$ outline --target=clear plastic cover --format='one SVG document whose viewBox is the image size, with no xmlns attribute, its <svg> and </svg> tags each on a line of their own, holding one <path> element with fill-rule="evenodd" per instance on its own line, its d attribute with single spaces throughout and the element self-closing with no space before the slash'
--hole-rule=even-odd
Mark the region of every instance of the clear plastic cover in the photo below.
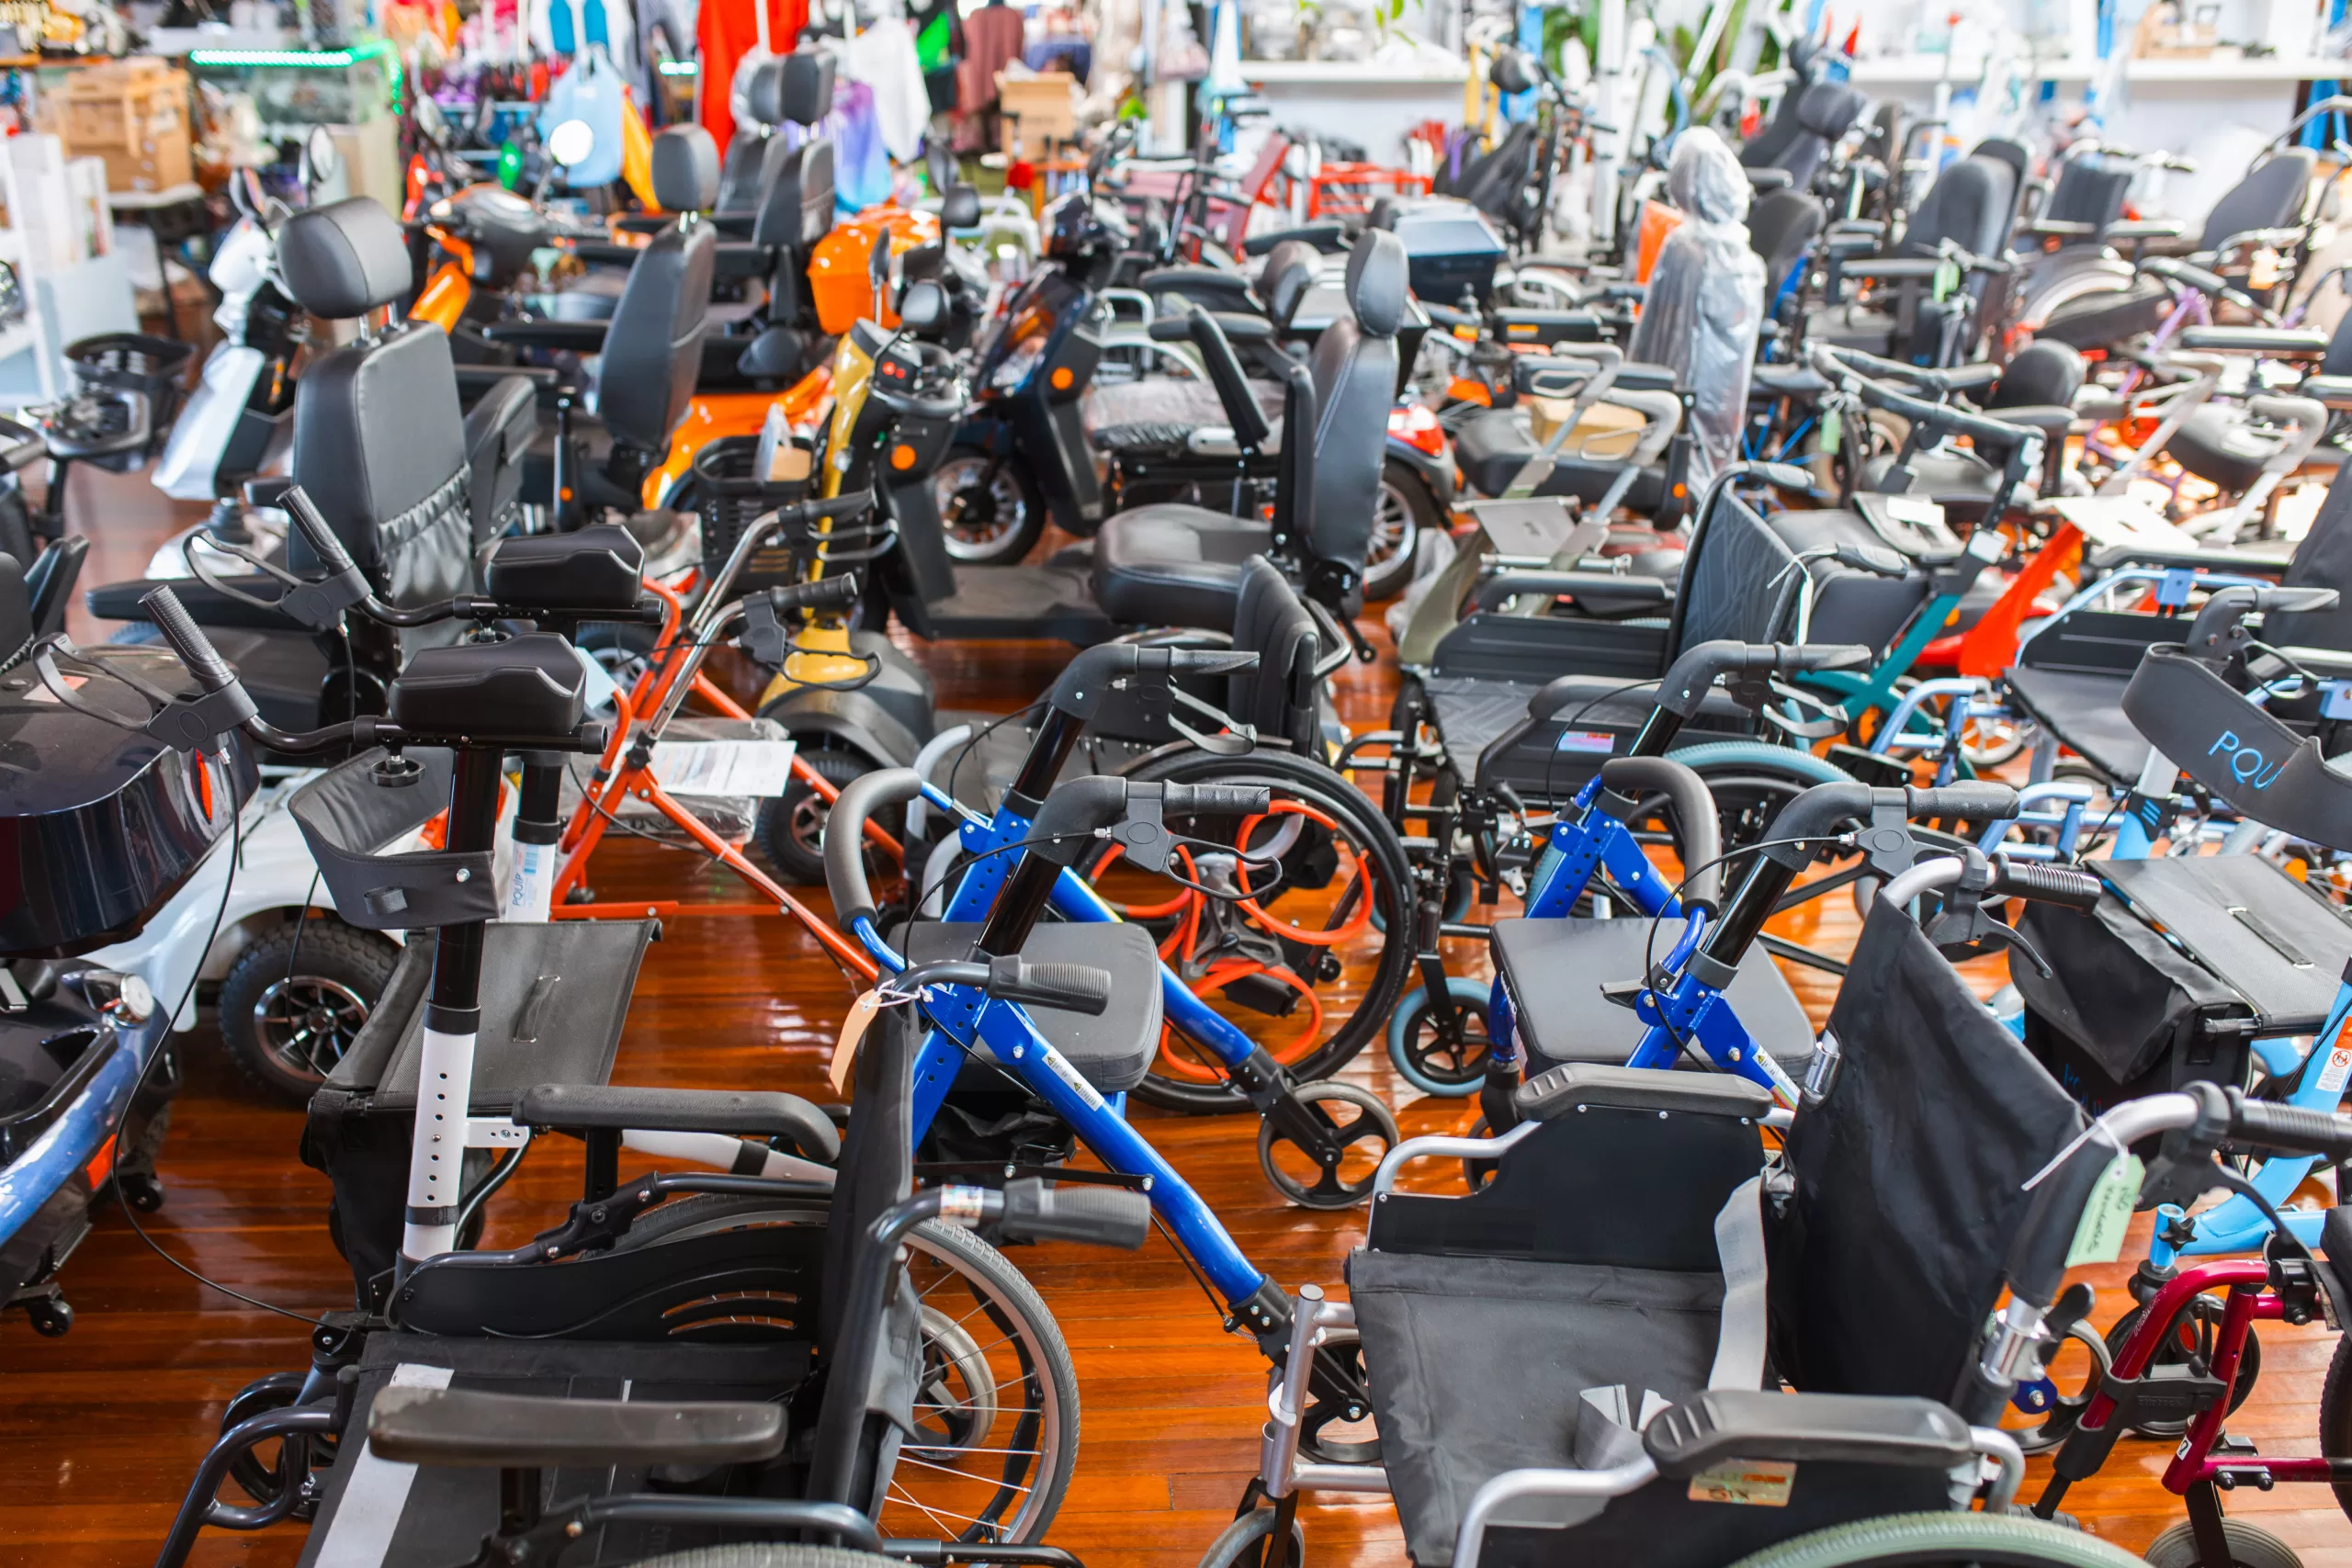
<svg viewBox="0 0 2352 1568">
<path fill-rule="evenodd" d="M 1693 488 L 1736 457 L 1763 310 L 1764 265 L 1750 248 L 1747 221 L 1751 187 L 1735 154 L 1713 130 L 1700 126 L 1679 136 L 1668 175 L 1668 194 L 1686 220 L 1664 243 L 1651 276 L 1628 357 L 1634 362 L 1668 366 L 1695 396 L 1691 419 L 1694 439 Z"/>
</svg>

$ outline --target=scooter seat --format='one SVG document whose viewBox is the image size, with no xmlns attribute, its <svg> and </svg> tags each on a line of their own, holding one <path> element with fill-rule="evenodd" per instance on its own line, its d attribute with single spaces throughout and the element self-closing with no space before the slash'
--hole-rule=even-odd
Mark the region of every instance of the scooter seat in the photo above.
<svg viewBox="0 0 2352 1568">
<path fill-rule="evenodd" d="M 1602 920 L 1579 918 L 1516 918 L 1496 920 L 1489 938 L 1494 962 L 1512 1001 L 1516 1029 L 1527 1055 L 1527 1076 L 1569 1062 L 1623 1065 L 1639 1046 L 1646 1027 L 1633 1010 L 1602 1000 L 1601 986 L 1642 978 L 1645 960 L 1663 960 L 1672 944 L 1675 931 L 1663 925 L 1651 942 L 1652 920 L 1634 917 Z M 1801 1074 L 1815 1044 L 1813 1026 L 1779 966 L 1758 945 L 1744 958 L 1725 996 L 1756 1043 L 1792 1075 Z M 1696 1066 L 1686 1056 L 1677 1066 Z"/>
<path fill-rule="evenodd" d="M 2102 349 L 2158 329 L 2172 304 L 2172 291 L 2165 285 L 2143 279 L 2127 288 L 2086 295 L 2058 306 L 2034 333 L 2035 339 L 2061 342 L 2084 350 Z"/>
<path fill-rule="evenodd" d="M 566 735 L 582 722 L 585 674 L 569 642 L 553 635 L 531 634 L 499 643 L 461 644 L 424 649 L 416 654 L 391 687 L 389 716 L 403 728 L 418 734 L 469 737 L 476 740 L 526 739 Z"/>
<path fill-rule="evenodd" d="M 2138 779 L 2151 747 L 2121 710 L 2120 702 L 2129 677 L 2108 673 L 2038 668 L 2018 665 L 2007 671 L 2007 692 L 2036 723 L 2119 785 Z"/>
<path fill-rule="evenodd" d="M 1159 954 L 1148 931 L 1134 923 L 1088 924 L 1040 922 L 1020 952 L 1032 964 L 1076 964 L 1108 970 L 1113 979 L 1111 1004 L 1100 1017 L 1031 1005 L 1026 1011 L 1044 1035 L 1091 1087 L 1102 1094 L 1125 1093 L 1141 1082 L 1159 1046 L 1163 1020 Z M 910 964 L 967 957 L 981 930 L 979 923 L 920 921 L 908 928 L 905 945 Z M 981 1044 L 959 1074 L 958 1085 L 1003 1087 L 1003 1077 L 990 1064 L 996 1058 Z"/>
<path fill-rule="evenodd" d="M 1454 457 L 1465 485 L 1484 496 L 1501 496 L 1540 448 L 1522 422 L 1510 410 L 1491 410 L 1465 419 L 1453 432 Z M 1572 496 L 1588 502 L 1599 502 L 1615 480 L 1623 464 L 1566 458 L 1555 463 L 1550 475 L 1534 489 L 1537 496 Z M 1635 479 L 1622 502 L 1636 513 L 1656 512 L 1664 493 L 1663 472 L 1657 467 L 1646 467 Z"/>
<path fill-rule="evenodd" d="M 1246 562 L 1272 549 L 1273 531 L 1265 524 L 1192 505 L 1170 502 L 1145 506 L 1114 515 L 1104 523 L 1096 542 L 1092 582 L 1096 599 L 1110 619 L 1125 626 L 1169 626 L 1229 631 Z"/>
<path fill-rule="evenodd" d="M 2245 411 L 2230 406 L 2207 405 L 2191 412 L 2164 449 L 2186 470 L 2231 492 L 2242 492 L 2258 480 L 2264 464 L 2278 455 L 2286 441 L 2285 433 L 2256 424 Z"/>
<path fill-rule="evenodd" d="M 1164 376 L 1098 387 L 1087 392 L 1083 406 L 1084 424 L 1093 432 L 1144 423 L 1170 428 L 1229 425 L 1232 421 L 1214 387 L 1207 382 Z M 1252 380 L 1247 383 L 1261 410 L 1270 423 L 1278 419 L 1283 410 L 1283 388 L 1272 382 Z"/>
<path fill-rule="evenodd" d="M 1903 493 L 1926 497 L 1944 509 L 1948 521 L 1981 521 L 1988 511 L 2000 477 L 1999 471 L 1971 452 L 1917 453 L 1906 465 L 1912 479 Z M 1895 464 L 1894 454 L 1867 459 L 1857 488 L 1872 491 L 1884 490 L 1886 474 Z M 2020 482 L 2012 497 L 2012 505 L 2026 506 L 2035 499 L 2036 488 L 2030 478 Z"/>
</svg>

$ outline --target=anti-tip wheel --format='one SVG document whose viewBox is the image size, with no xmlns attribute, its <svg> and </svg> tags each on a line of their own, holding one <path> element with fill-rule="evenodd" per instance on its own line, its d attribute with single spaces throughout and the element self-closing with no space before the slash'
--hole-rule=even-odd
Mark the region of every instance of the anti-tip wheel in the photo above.
<svg viewBox="0 0 2352 1568">
<path fill-rule="evenodd" d="M 1402 1138 L 1393 1112 L 1375 1095 L 1354 1085 L 1329 1079 L 1299 1085 L 1291 1097 L 1299 1111 L 1321 1122 L 1320 1151 L 1305 1147 L 1279 1125 L 1280 1109 L 1262 1119 L 1258 1141 L 1261 1171 L 1289 1202 L 1313 1210 L 1340 1210 L 1368 1200 L 1379 1162 Z"/>
</svg>

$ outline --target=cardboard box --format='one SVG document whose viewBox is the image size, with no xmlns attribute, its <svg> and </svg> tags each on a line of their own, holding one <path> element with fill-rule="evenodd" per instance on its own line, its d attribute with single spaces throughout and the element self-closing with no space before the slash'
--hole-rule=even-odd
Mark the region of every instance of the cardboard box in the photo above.
<svg viewBox="0 0 2352 1568">
<path fill-rule="evenodd" d="M 1075 77 L 1064 72 L 1018 77 L 1001 73 L 998 76 L 999 104 L 1004 151 L 1013 151 L 1017 136 L 1021 154 L 1031 158 L 1045 157 L 1050 141 L 1066 141 L 1075 133 L 1079 86 Z"/>
<path fill-rule="evenodd" d="M 109 190 L 154 191 L 192 182 L 194 176 L 187 76 L 159 60 L 142 56 L 108 65 L 80 68 L 68 78 L 53 124 L 73 156 L 100 158 L 106 164 Z"/>
</svg>

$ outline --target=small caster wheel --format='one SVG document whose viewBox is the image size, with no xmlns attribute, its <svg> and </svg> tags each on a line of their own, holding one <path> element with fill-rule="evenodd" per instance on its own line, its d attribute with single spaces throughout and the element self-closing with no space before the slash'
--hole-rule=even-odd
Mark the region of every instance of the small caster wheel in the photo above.
<svg viewBox="0 0 2352 1568">
<path fill-rule="evenodd" d="M 1278 1105 L 1261 1123 L 1258 1152 L 1262 1172 L 1288 1201 L 1300 1207 L 1322 1210 L 1344 1209 L 1369 1200 L 1379 1162 L 1402 1138 L 1390 1108 L 1370 1092 L 1351 1084 L 1318 1079 L 1293 1090 L 1290 1112 L 1308 1125 L 1296 1129 L 1284 1125 L 1285 1109 Z"/>
<path fill-rule="evenodd" d="M 31 1325 L 37 1333 L 46 1337 L 61 1337 L 69 1332 L 73 1325 L 74 1314 L 70 1303 L 61 1297 L 50 1297 L 27 1303 L 25 1310 Z"/>
<path fill-rule="evenodd" d="M 119 1172 L 116 1178 L 116 1186 L 125 1202 L 141 1213 L 153 1213 L 161 1210 L 164 1203 L 165 1192 L 161 1181 L 150 1172 Z"/>
<path fill-rule="evenodd" d="M 1451 1042 L 1442 1037 L 1439 1019 L 1425 987 L 1408 993 L 1391 1016 L 1387 1044 L 1392 1064 L 1402 1077 L 1427 1096 L 1461 1098 L 1474 1093 L 1485 1080 L 1489 1055 L 1488 1012 L 1492 986 L 1469 979 L 1449 977 L 1444 985 L 1456 1013 L 1458 1036 Z"/>
</svg>

